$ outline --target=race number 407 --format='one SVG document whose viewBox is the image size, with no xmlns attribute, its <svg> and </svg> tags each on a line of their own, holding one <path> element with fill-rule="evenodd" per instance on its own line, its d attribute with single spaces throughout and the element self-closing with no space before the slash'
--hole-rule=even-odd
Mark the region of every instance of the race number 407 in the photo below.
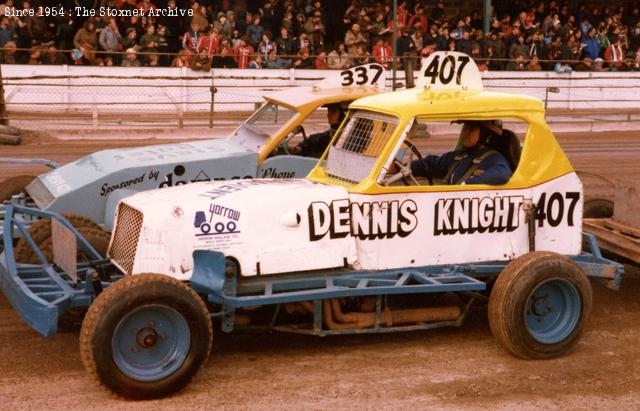
<svg viewBox="0 0 640 411">
<path fill-rule="evenodd" d="M 470 57 L 465 55 L 448 55 L 444 56 L 436 55 L 426 67 L 423 73 L 424 78 L 430 78 L 430 84 L 435 84 L 437 80 L 444 85 L 451 83 L 455 79 L 455 85 L 461 85 L 462 74 L 466 65 L 470 62 Z"/>
<path fill-rule="evenodd" d="M 542 194 L 536 205 L 536 213 L 535 217 L 538 222 L 538 226 L 541 227 L 547 222 L 551 227 L 558 227 L 566 217 L 567 226 L 574 226 L 574 212 L 580 196 L 580 192 L 567 192 L 563 194 L 559 192 L 554 192 L 547 197 L 547 192 Z"/>
</svg>

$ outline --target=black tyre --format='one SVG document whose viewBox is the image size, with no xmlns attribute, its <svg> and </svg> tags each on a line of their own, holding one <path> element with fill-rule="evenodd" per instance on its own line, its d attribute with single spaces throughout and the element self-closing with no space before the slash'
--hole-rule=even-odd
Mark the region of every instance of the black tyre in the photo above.
<svg viewBox="0 0 640 411">
<path fill-rule="evenodd" d="M 183 283 L 167 276 L 156 274 L 139 274 L 120 280 L 105 290 L 90 307 L 83 322 L 80 337 L 80 351 L 83 363 L 88 372 L 117 394 L 130 399 L 149 399 L 162 397 L 176 392 L 185 387 L 207 359 L 212 345 L 212 324 L 205 304 L 193 290 Z"/>
<path fill-rule="evenodd" d="M 33 175 L 20 175 L 12 177 L 0 182 L 0 203 L 10 200 L 12 196 L 20 193 L 24 191 L 24 189 L 30 182 L 34 180 L 37 176 Z"/>
<path fill-rule="evenodd" d="M 50 219 L 47 218 L 38 220 L 29 227 L 28 232 L 36 244 L 40 246 L 52 236 Z M 16 261 L 22 263 L 32 263 L 37 262 L 37 257 L 24 238 L 20 238 L 15 246 L 14 253 Z M 104 232 L 100 226 L 89 218 L 73 213 L 59 213 L 64 217 L 77 229 L 84 227 L 90 228 Z M 103 250 L 106 252 L 106 248 Z"/>
<path fill-rule="evenodd" d="M 489 320 L 492 331 L 501 346 L 515 356 L 526 359 L 540 359 L 558 357 L 572 350 L 578 342 L 590 314 L 592 303 L 592 292 L 590 284 L 583 270 L 567 257 L 548 252 L 532 252 L 511 261 L 499 275 L 491 294 L 489 304 Z"/>
<path fill-rule="evenodd" d="M 583 218 L 611 218 L 614 213 L 614 202 L 606 199 L 597 198 L 585 201 L 583 208 Z"/>
</svg>

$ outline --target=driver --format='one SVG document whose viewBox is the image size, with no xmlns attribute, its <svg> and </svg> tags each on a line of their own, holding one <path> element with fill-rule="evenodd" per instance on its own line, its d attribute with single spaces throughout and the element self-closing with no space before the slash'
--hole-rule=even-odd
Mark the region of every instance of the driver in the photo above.
<svg viewBox="0 0 640 411">
<path fill-rule="evenodd" d="M 413 161 L 411 165 L 412 175 L 419 176 L 441 178 L 444 184 L 477 184 L 500 185 L 504 184 L 510 179 L 512 172 L 507 159 L 497 151 L 487 146 L 493 138 L 499 138 L 502 134 L 501 121 L 464 121 L 461 133 L 461 148 L 452 151 L 439 156 L 433 155 L 427 156 L 424 160 L 418 159 Z"/>
<path fill-rule="evenodd" d="M 327 118 L 329 126 L 329 129 L 323 132 L 310 135 L 310 136 L 299 143 L 296 147 L 291 150 L 293 154 L 311 157 L 321 157 L 341 123 L 345 117 L 345 110 L 340 103 L 335 103 L 327 105 Z"/>
</svg>

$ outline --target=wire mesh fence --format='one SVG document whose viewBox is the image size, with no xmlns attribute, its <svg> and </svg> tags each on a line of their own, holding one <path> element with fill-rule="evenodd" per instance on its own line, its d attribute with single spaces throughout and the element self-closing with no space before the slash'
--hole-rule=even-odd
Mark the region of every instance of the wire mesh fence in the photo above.
<svg viewBox="0 0 640 411">
<path fill-rule="evenodd" d="M 251 70 L 231 69 L 213 69 L 208 72 L 197 72 L 185 67 L 177 68 L 62 66 L 34 66 L 2 65 L 2 76 L 6 114 L 3 119 L 18 127 L 48 129 L 73 128 L 86 129 L 184 127 L 232 127 L 251 113 L 264 101 L 263 95 L 292 87 L 312 86 L 333 72 L 328 70 L 280 69 Z M 638 121 L 640 109 L 640 73 L 582 73 L 560 74 L 552 72 L 485 72 L 482 77 L 487 90 L 523 93 L 544 100 L 555 116 L 575 117 L 576 110 L 581 111 L 585 121 Z M 405 87 L 404 71 L 399 71 L 395 80 L 388 73 L 386 89 L 391 90 L 394 83 L 399 87 Z"/>
</svg>

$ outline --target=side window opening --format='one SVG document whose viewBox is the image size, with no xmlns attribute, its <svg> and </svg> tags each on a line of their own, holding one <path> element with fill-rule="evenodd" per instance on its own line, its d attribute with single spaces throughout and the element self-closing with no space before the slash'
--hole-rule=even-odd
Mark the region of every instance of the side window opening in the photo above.
<svg viewBox="0 0 640 411">
<path fill-rule="evenodd" d="M 479 184 L 499 185 L 505 184 L 518 167 L 521 155 L 522 139 L 528 131 L 528 123 L 517 119 L 506 118 L 491 120 L 489 128 L 479 133 L 480 141 L 477 146 L 465 147 L 463 129 L 467 123 L 475 125 L 480 122 L 472 119 L 460 119 L 456 121 L 427 121 L 417 118 L 407 136 L 407 140 L 415 146 L 426 162 L 429 172 L 425 172 L 417 155 L 410 148 L 410 144 L 403 144 L 395 158 L 400 160 L 400 164 L 390 167 L 390 172 L 395 172 L 403 164 L 413 161 L 412 176 L 402 178 L 398 177 L 391 185 L 424 185 Z M 386 175 L 384 181 L 390 181 Z"/>
</svg>

